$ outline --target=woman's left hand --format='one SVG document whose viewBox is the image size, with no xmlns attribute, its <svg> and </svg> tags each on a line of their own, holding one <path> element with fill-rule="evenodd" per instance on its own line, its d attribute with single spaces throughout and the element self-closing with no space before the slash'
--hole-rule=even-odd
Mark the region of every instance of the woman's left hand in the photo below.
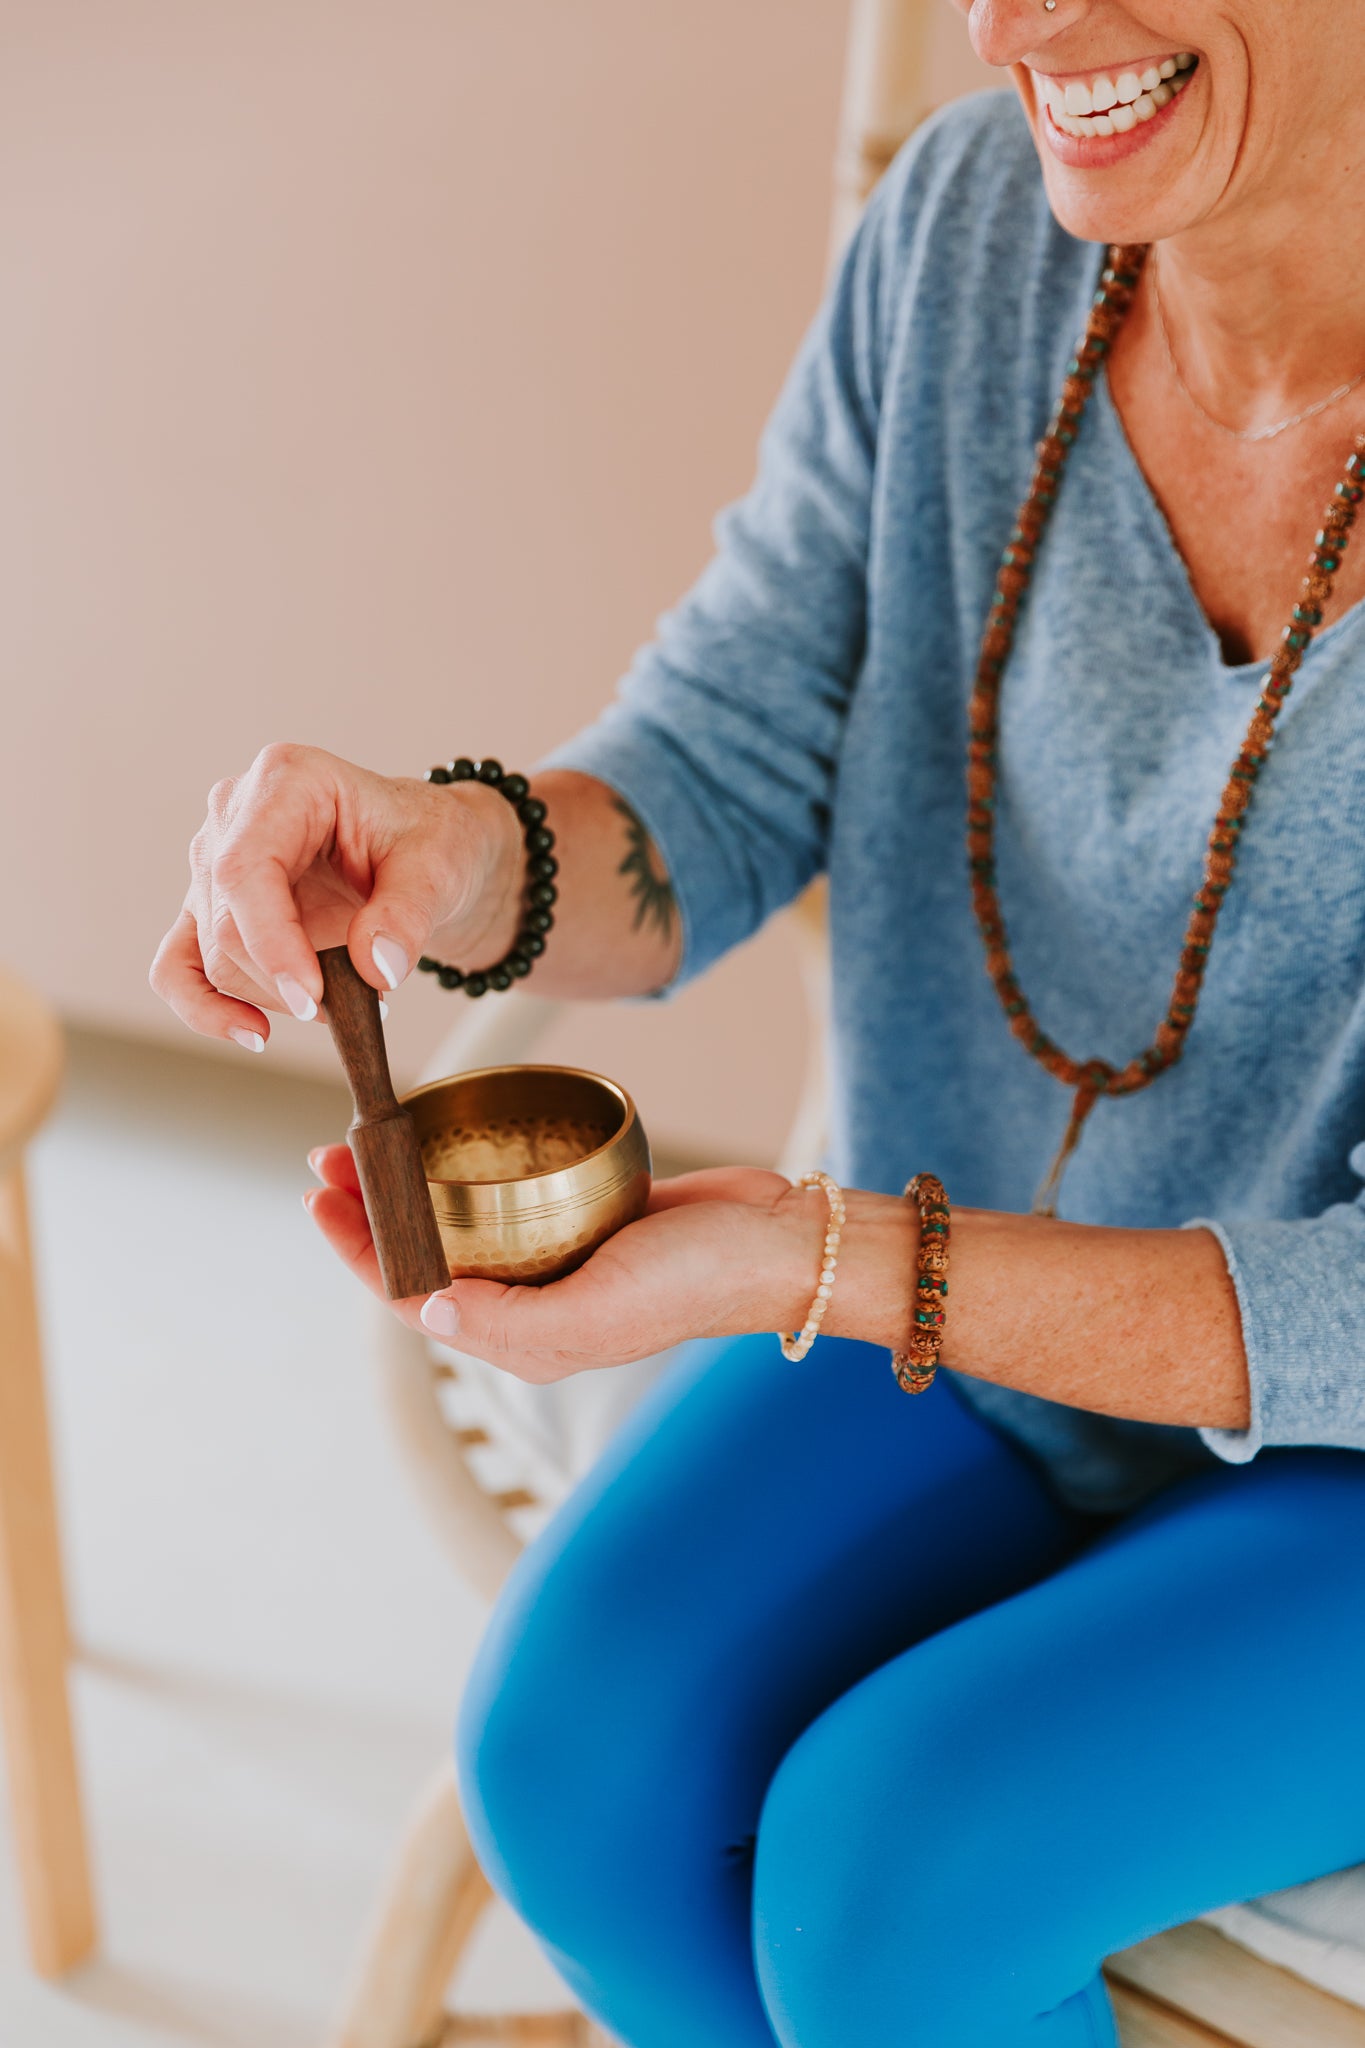
<svg viewBox="0 0 1365 2048">
<path fill-rule="evenodd" d="M 693 1338 L 799 1327 L 809 1305 L 826 1221 L 824 1197 L 794 1188 L 782 1175 L 757 1169 L 729 1168 L 697 1172 L 655 1183 L 646 1215 L 609 1238 L 583 1266 L 561 1280 L 538 1286 L 515 1286 L 479 1279 L 459 1279 L 426 1302 L 420 1296 L 390 1304 L 401 1319 L 463 1353 L 473 1354 L 528 1382 L 549 1383 L 584 1370 L 623 1364 Z M 332 1247 L 380 1299 L 385 1297 L 350 1149 L 334 1144 L 309 1153 L 310 1164 L 324 1184 L 303 1198 Z"/>
</svg>

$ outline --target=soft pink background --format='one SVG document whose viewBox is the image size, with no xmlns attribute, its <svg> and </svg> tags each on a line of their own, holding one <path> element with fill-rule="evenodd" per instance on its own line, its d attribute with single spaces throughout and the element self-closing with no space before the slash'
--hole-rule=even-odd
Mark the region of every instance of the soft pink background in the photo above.
<svg viewBox="0 0 1365 2048">
<path fill-rule="evenodd" d="M 74 1020 L 191 1043 L 146 987 L 147 963 L 184 890 L 184 851 L 210 785 L 274 737 L 309 740 L 388 772 L 413 772 L 454 750 L 489 751 L 520 765 L 593 714 L 640 640 L 706 559 L 711 514 L 748 484 L 757 433 L 820 289 L 846 15 L 840 0 L 517 0 L 101 0 L 0 6 L 0 652 L 0 956 L 32 977 Z M 635 1089 L 657 1135 L 720 1156 L 767 1156 L 781 1139 L 801 1066 L 801 1008 L 789 936 L 779 924 L 674 1005 L 578 1011 L 557 1029 L 546 1056 L 605 1067 Z M 451 1001 L 424 983 L 402 993 L 390 1028 L 401 1074 L 411 1073 L 446 1024 Z M 959 19 L 934 0 L 933 96 L 978 82 Z M 324 1031 L 283 1020 L 268 1058 L 332 1069 Z"/>
</svg>

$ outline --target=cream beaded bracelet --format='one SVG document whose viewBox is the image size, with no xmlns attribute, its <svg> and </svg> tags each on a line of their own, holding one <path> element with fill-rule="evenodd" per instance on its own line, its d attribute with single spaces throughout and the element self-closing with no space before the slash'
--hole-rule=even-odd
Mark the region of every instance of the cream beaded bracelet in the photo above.
<svg viewBox="0 0 1365 2048">
<path fill-rule="evenodd" d="M 794 1185 L 804 1188 L 819 1186 L 824 1191 L 829 1209 L 829 1221 L 823 1245 L 820 1276 L 815 1295 L 802 1329 L 793 1338 L 779 1332 L 779 1341 L 784 1358 L 797 1363 L 807 1355 L 818 1334 L 832 1293 L 842 1229 L 846 1215 L 843 1191 L 829 1174 L 819 1171 L 802 1174 Z"/>
</svg>

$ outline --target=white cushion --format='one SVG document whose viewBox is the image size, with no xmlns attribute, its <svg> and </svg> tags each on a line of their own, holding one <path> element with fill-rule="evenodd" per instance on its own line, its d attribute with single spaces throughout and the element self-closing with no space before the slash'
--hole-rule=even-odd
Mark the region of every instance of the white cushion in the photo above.
<svg viewBox="0 0 1365 2048">
<path fill-rule="evenodd" d="M 1365 1864 L 1242 1904 L 1230 1906 L 1205 1916 L 1210 1924 L 1253 1952 L 1349 2002 L 1365 2008 Z"/>
</svg>

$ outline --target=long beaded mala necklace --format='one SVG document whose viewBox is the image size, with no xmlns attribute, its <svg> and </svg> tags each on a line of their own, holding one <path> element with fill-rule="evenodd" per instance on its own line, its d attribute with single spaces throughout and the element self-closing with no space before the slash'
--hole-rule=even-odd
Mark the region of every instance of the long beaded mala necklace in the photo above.
<svg viewBox="0 0 1365 2048">
<path fill-rule="evenodd" d="M 1256 782 L 1271 747 L 1277 717 L 1326 607 L 1365 485 L 1365 436 L 1358 436 L 1318 530 L 1300 597 L 1268 671 L 1240 752 L 1232 766 L 1207 843 L 1203 882 L 1194 899 L 1168 1009 L 1149 1047 L 1119 1070 L 1102 1059 L 1075 1060 L 1042 1030 L 1014 974 L 996 882 L 995 835 L 1000 689 L 1032 569 L 1095 379 L 1132 304 L 1148 252 L 1145 246 L 1111 246 L 1080 344 L 1069 363 L 1057 409 L 1037 449 L 1033 477 L 1003 555 L 980 653 L 969 713 L 967 842 L 973 905 L 986 951 L 987 967 L 1015 1038 L 1075 1096 L 1061 1146 L 1033 1201 L 1033 1213 L 1054 1217 L 1062 1177 L 1090 1112 L 1101 1097 L 1135 1094 L 1180 1060 L 1194 1018 L 1220 910 L 1232 880 L 1238 845 Z"/>
</svg>

